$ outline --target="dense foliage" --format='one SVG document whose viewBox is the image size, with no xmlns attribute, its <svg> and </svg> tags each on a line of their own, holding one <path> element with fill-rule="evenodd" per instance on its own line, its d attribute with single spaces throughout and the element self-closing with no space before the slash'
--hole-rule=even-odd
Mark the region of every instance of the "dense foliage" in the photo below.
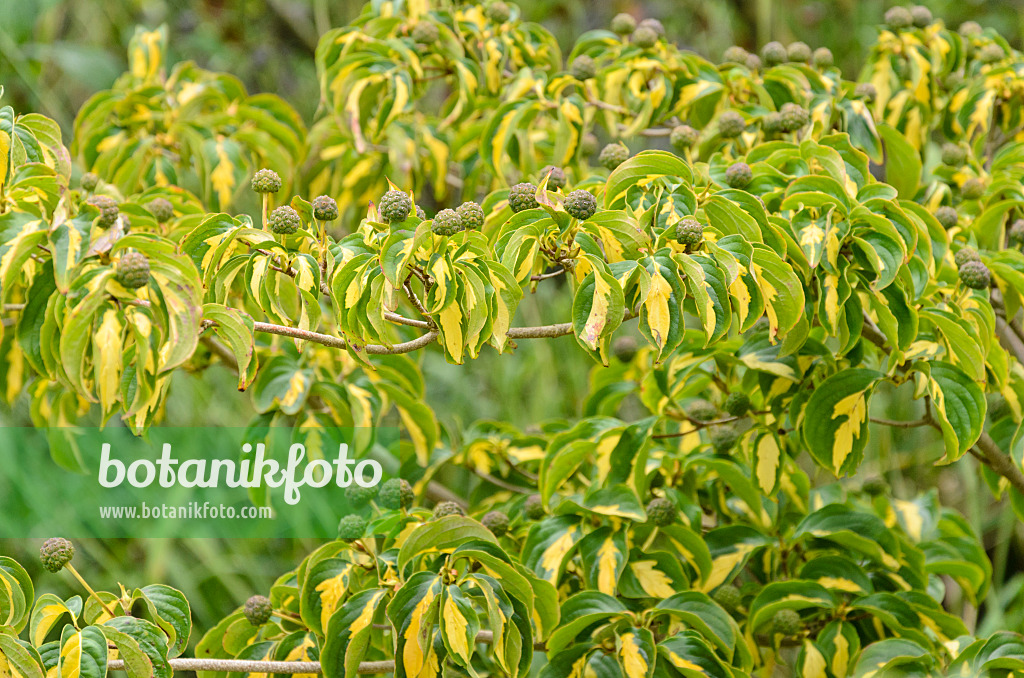
<svg viewBox="0 0 1024 678">
<path fill-rule="evenodd" d="M 1024 146 L 1020 141 L 1023 58 L 994 33 L 969 24 L 954 32 L 918 9 L 890 9 L 860 83 L 843 79 L 826 50 L 770 42 L 758 56 L 733 48 L 718 65 L 672 46 L 658 21 L 617 17 L 611 29 L 585 33 L 565 58 L 554 37 L 503 2 L 480 5 L 371 4 L 354 25 L 325 33 L 316 54 L 323 106 L 311 128 L 278 96 L 248 93 L 233 77 L 165 62 L 167 32 L 139 30 L 130 44 L 130 71 L 80 110 L 69 152 L 49 118 L 0 108 L 0 298 L 6 315 L 0 353 L 8 400 L 28 391 L 34 423 L 53 427 L 119 417 L 140 433 L 162 420 L 174 370 L 231 365 L 266 426 L 372 426 L 397 411 L 410 453 L 396 462 L 414 493 L 392 482 L 339 525 L 339 535 L 204 635 L 195 650 L 199 659 L 318 660 L 329 676 L 392 671 L 399 676 L 683 676 L 1010 675 L 1024 670 L 1024 638 L 1008 631 L 977 638 L 961 613 L 986 599 L 993 568 L 970 524 L 931 493 L 896 499 L 882 482 L 829 482 L 857 472 L 875 426 L 935 429 L 950 464 L 969 453 L 981 461 L 987 486 L 1024 516 L 1024 335 L 1018 322 L 1024 283 Z M 38 597 L 23 567 L 0 559 L 0 665 L 23 677 L 106 675 L 110 642 L 132 677 L 166 674 L 191 633 L 188 602 L 161 584 L 80 598 Z M 582 417 L 521 430 L 499 421 L 442 430 L 428 402 L 416 355 L 435 350 L 457 365 L 488 351 L 514 353 L 518 343 L 572 334 L 595 363 Z M 516 318 L 522 297 L 547 284 L 572 297 L 572 316 L 529 327 Z M 920 420 L 888 421 L 869 417 L 871 395 L 883 389 L 919 403 Z M 486 488 L 468 505 L 434 480 L 452 464 L 471 468 Z M 54 459 L 67 470 L 85 470 L 73 443 L 53 434 Z M 70 547 L 47 544 L 47 569 Z"/>
</svg>

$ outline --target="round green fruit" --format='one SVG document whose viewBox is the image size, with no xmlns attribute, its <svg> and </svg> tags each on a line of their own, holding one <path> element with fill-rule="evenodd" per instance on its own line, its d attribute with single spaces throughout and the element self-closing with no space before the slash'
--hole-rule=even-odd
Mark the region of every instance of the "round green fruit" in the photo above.
<svg viewBox="0 0 1024 678">
<path fill-rule="evenodd" d="M 158 223 L 162 224 L 171 220 L 174 216 L 174 209 L 172 204 L 166 198 L 155 198 L 147 204 L 147 210 L 151 213 Z"/>
<path fill-rule="evenodd" d="M 913 25 L 913 18 L 911 13 L 906 7 L 900 6 L 895 6 L 886 11 L 884 18 L 885 23 L 890 29 L 899 30 L 908 28 Z"/>
<path fill-rule="evenodd" d="M 279 235 L 289 235 L 297 232 L 302 225 L 301 217 L 295 209 L 288 205 L 283 205 L 273 210 L 270 215 L 268 221 L 272 232 Z"/>
<path fill-rule="evenodd" d="M 592 57 L 585 55 L 579 55 L 573 61 L 571 65 L 570 72 L 573 77 L 580 81 L 584 81 L 594 77 L 596 74 L 596 65 Z"/>
<path fill-rule="evenodd" d="M 117 201 L 110 197 L 105 195 L 95 195 L 88 199 L 87 203 L 99 209 L 100 213 L 96 222 L 99 227 L 104 229 L 108 229 L 117 223 L 119 215 L 119 207 Z"/>
<path fill-rule="evenodd" d="M 636 30 L 632 32 L 631 42 L 644 49 L 649 49 L 655 46 L 658 40 L 658 35 L 653 29 L 643 26 L 638 26 Z"/>
<path fill-rule="evenodd" d="M 865 99 L 866 101 L 871 102 L 875 100 L 877 96 L 877 89 L 873 83 L 858 83 L 854 90 L 854 95 L 859 98 Z"/>
<path fill-rule="evenodd" d="M 725 609 L 728 611 L 738 609 L 742 603 L 742 593 L 735 585 L 727 584 L 718 588 L 713 595 L 714 600 Z"/>
<path fill-rule="evenodd" d="M 802 629 L 802 621 L 800 616 L 796 611 L 789 609 L 783 609 L 776 612 L 772 619 L 772 628 L 775 633 L 780 634 L 787 637 L 795 635 Z"/>
<path fill-rule="evenodd" d="M 747 163 L 739 162 L 730 166 L 725 173 L 725 180 L 727 185 L 733 188 L 741 189 L 747 187 L 753 179 L 752 171 L 750 167 Z"/>
<path fill-rule="evenodd" d="M 959 268 L 965 264 L 972 261 L 980 262 L 981 260 L 980 254 L 973 248 L 966 245 L 954 254 L 954 259 L 955 265 Z"/>
<path fill-rule="evenodd" d="M 433 510 L 432 519 L 436 520 L 445 517 L 455 515 L 461 516 L 465 514 L 462 508 L 455 501 L 445 501 L 437 504 Z"/>
<path fill-rule="evenodd" d="M 67 565 L 72 560 L 75 553 L 75 549 L 72 543 L 64 538 L 55 537 L 46 540 L 40 550 L 40 557 L 43 565 L 46 570 L 51 573 L 57 573 Z"/>
<path fill-rule="evenodd" d="M 637 23 L 635 19 L 632 15 L 625 13 L 619 13 L 612 18 L 610 26 L 612 31 L 618 35 L 623 36 L 628 35 L 636 29 Z"/>
<path fill-rule="evenodd" d="M 606 145 L 602 150 L 598 159 L 600 164 L 608 170 L 613 170 L 630 158 L 630 153 L 627 147 L 621 142 L 614 142 Z"/>
<path fill-rule="evenodd" d="M 969 261 L 959 267 L 959 277 L 962 283 L 968 288 L 978 290 L 984 290 L 989 288 L 991 284 L 991 273 L 987 267 L 980 261 Z"/>
<path fill-rule="evenodd" d="M 646 28 L 654 31 L 658 38 L 664 38 L 666 34 L 666 29 L 660 20 L 653 18 L 647 18 L 640 21 L 637 28 Z"/>
<path fill-rule="evenodd" d="M 485 514 L 481 520 L 482 524 L 488 529 L 497 537 L 501 537 L 507 533 L 509 525 L 509 516 L 503 512 L 495 510 Z"/>
<path fill-rule="evenodd" d="M 941 206 L 936 210 L 935 215 L 936 218 L 943 227 L 947 230 L 957 225 L 958 221 L 958 214 L 956 209 L 950 206 Z"/>
<path fill-rule="evenodd" d="M 339 218 L 339 212 L 337 202 L 332 198 L 326 195 L 322 195 L 315 198 L 312 202 L 312 209 L 314 218 L 321 221 L 331 222 Z"/>
<path fill-rule="evenodd" d="M 741 417 L 746 415 L 749 411 L 751 407 L 751 402 L 749 396 L 742 392 L 732 392 L 726 399 L 724 405 L 724 410 L 730 415 L 736 417 Z"/>
<path fill-rule="evenodd" d="M 783 104 L 780 110 L 782 132 L 793 132 L 801 129 L 809 123 L 809 111 L 801 105 L 791 102 Z"/>
<path fill-rule="evenodd" d="M 915 5 L 910 10 L 913 25 L 918 28 L 924 28 L 931 24 L 933 19 L 933 15 L 928 7 L 921 5 Z"/>
<path fill-rule="evenodd" d="M 419 44 L 430 44 L 435 42 L 439 39 L 440 33 L 438 26 L 434 23 L 430 21 L 418 21 L 414 26 L 411 32 L 411 36 L 414 41 Z"/>
<path fill-rule="evenodd" d="M 764 63 L 770 67 L 784 63 L 788 58 L 788 53 L 785 46 L 781 42 L 773 41 L 764 45 L 761 51 L 761 57 Z"/>
<path fill-rule="evenodd" d="M 134 251 L 128 251 L 118 261 L 115 267 L 115 279 L 123 286 L 129 289 L 138 289 L 147 285 L 150 279 L 150 266 L 147 257 L 141 253 Z"/>
<path fill-rule="evenodd" d="M 552 165 L 548 165 L 543 168 L 540 173 L 540 178 L 548 177 L 547 186 L 551 189 L 560 189 L 566 187 L 567 179 L 563 169 Z"/>
<path fill-rule="evenodd" d="M 526 210 L 538 208 L 539 204 L 536 196 L 537 186 L 531 183 L 520 183 L 511 187 L 508 196 L 508 203 L 513 212 L 518 213 Z"/>
<path fill-rule="evenodd" d="M 511 9 L 507 3 L 497 0 L 487 5 L 485 9 L 485 16 L 494 23 L 502 24 L 508 21 L 511 15 Z"/>
<path fill-rule="evenodd" d="M 718 126 L 719 134 L 724 138 L 735 138 L 740 136 L 746 129 L 746 121 L 740 113 L 730 110 L 722 113 L 718 118 Z"/>
<path fill-rule="evenodd" d="M 531 520 L 541 520 L 546 514 L 545 508 L 541 497 L 538 493 L 527 497 L 523 508 L 525 516 Z"/>
<path fill-rule="evenodd" d="M 729 47 L 723 52 L 722 59 L 722 63 L 728 63 L 745 64 L 748 54 L 749 54 L 743 47 L 734 45 Z"/>
<path fill-rule="evenodd" d="M 382 507 L 393 510 L 400 509 L 406 509 L 412 506 L 415 497 L 413 488 L 409 482 L 403 479 L 396 478 L 392 478 L 383 483 L 378 494 L 378 501 Z"/>
<path fill-rule="evenodd" d="M 359 539 L 363 537 L 367 526 L 367 522 L 363 517 L 353 514 L 344 516 L 339 522 L 338 529 L 338 538 L 347 541 Z"/>
<path fill-rule="evenodd" d="M 967 158 L 966 150 L 958 144 L 949 142 L 943 145 L 941 152 L 941 160 L 944 164 L 955 167 L 959 167 L 963 165 Z"/>
<path fill-rule="evenodd" d="M 717 419 L 719 415 L 718 408 L 708 401 L 701 398 L 690 403 L 685 410 L 687 416 L 691 419 L 698 422 L 705 423 Z"/>
<path fill-rule="evenodd" d="M 254 174 L 251 183 L 251 189 L 257 193 L 264 194 L 276 193 L 282 189 L 282 181 L 280 176 L 272 170 L 268 169 L 261 169 Z"/>
<path fill-rule="evenodd" d="M 261 595 L 254 595 L 248 599 L 244 605 L 243 612 L 245 617 L 252 626 L 257 627 L 261 626 L 270 621 L 273 613 L 273 607 L 270 600 L 266 597 Z"/>
<path fill-rule="evenodd" d="M 456 210 L 460 217 L 464 230 L 481 230 L 485 221 L 485 215 L 481 206 L 477 202 L 468 201 L 460 205 Z"/>
<path fill-rule="evenodd" d="M 832 67 L 834 64 L 834 56 L 830 49 L 823 47 L 815 49 L 812 56 L 812 61 L 815 66 L 820 69 L 824 69 Z"/>
<path fill-rule="evenodd" d="M 678 151 L 683 151 L 693 146 L 697 141 L 699 137 L 699 132 L 688 124 L 683 124 L 674 127 L 670 134 L 669 140 L 671 145 Z"/>
<path fill-rule="evenodd" d="M 443 209 L 434 216 L 432 223 L 431 230 L 436 235 L 446 237 L 453 235 L 463 229 L 462 221 L 457 211 L 452 209 Z"/>
<path fill-rule="evenodd" d="M 1018 247 L 1024 246 L 1024 219 L 1016 219 L 1008 230 L 1009 242 Z"/>
<path fill-rule="evenodd" d="M 397 223 L 404 222 L 413 210 L 413 203 L 411 198 L 408 193 L 398 190 L 389 190 L 380 198 L 379 212 L 382 218 L 389 223 Z"/>
<path fill-rule="evenodd" d="M 688 216 L 680 220 L 676 226 L 675 238 L 678 243 L 690 248 L 696 247 L 702 243 L 704 238 L 703 234 L 704 226 L 696 218 Z"/>
<path fill-rule="evenodd" d="M 714 452 L 718 454 L 727 454 L 735 447 L 740 438 L 740 431 L 735 427 L 731 425 L 718 425 L 711 428 L 709 432 L 709 440 Z"/>
<path fill-rule="evenodd" d="M 658 497 L 651 500 L 646 507 L 646 511 L 649 522 L 658 527 L 665 527 L 672 524 L 676 521 L 678 515 L 678 511 L 675 505 L 671 500 L 662 497 Z"/>
<path fill-rule="evenodd" d="M 354 508 L 365 506 L 375 498 L 376 498 L 380 490 L 380 486 L 374 485 L 368 487 L 364 487 L 358 484 L 354 483 L 344 489 L 344 495 L 347 503 Z"/>
<path fill-rule="evenodd" d="M 790 44 L 787 48 L 787 58 L 789 62 L 800 63 L 807 63 L 811 61 L 813 54 L 811 48 L 804 42 L 797 41 Z"/>
<path fill-rule="evenodd" d="M 984 196 L 986 189 L 985 183 L 980 178 L 970 178 L 965 182 L 961 188 L 962 195 L 965 200 L 977 200 Z"/>
<path fill-rule="evenodd" d="M 581 189 L 573 191 L 567 195 L 563 202 L 563 206 L 570 216 L 580 221 L 586 221 L 596 213 L 597 209 L 597 203 L 596 199 L 590 192 Z"/>
<path fill-rule="evenodd" d="M 83 189 L 90 192 L 95 190 L 99 182 L 99 178 L 98 175 L 92 172 L 85 172 L 80 179 L 80 184 Z"/>
</svg>

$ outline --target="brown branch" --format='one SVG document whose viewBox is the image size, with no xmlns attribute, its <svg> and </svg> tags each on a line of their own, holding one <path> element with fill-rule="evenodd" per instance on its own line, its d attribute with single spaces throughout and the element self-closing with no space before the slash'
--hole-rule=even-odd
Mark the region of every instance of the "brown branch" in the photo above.
<svg viewBox="0 0 1024 678">
<path fill-rule="evenodd" d="M 979 459 L 999 475 L 1007 479 L 1018 492 L 1024 493 L 1024 473 L 1011 457 L 1000 449 L 997 443 L 986 433 L 982 432 L 981 436 L 973 448 L 977 450 Z"/>
<path fill-rule="evenodd" d="M 238 370 L 238 364 L 234 355 L 230 350 L 214 337 L 209 335 L 203 335 L 200 339 L 203 344 L 226 365 L 237 372 Z"/>
<path fill-rule="evenodd" d="M 914 428 L 932 425 L 932 421 L 926 418 L 924 419 L 908 421 L 903 421 L 891 420 L 880 418 L 871 417 L 869 420 L 874 423 L 897 428 Z"/>
<path fill-rule="evenodd" d="M 530 279 L 532 281 L 540 281 L 557 277 L 562 275 L 566 273 L 566 269 L 563 267 L 558 270 L 553 272 L 536 275 L 532 275 Z"/>
</svg>

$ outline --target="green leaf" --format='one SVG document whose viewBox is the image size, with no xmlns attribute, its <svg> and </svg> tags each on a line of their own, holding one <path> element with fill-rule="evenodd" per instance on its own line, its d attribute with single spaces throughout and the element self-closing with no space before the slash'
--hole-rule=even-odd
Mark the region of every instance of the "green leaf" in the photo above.
<svg viewBox="0 0 1024 678">
<path fill-rule="evenodd" d="M 191 611 L 188 601 L 181 592 L 169 586 L 157 584 L 134 590 L 133 600 L 143 600 L 158 627 L 166 633 L 169 639 L 168 657 L 172 658 L 180 655 L 187 645 L 192 630 Z"/>
<path fill-rule="evenodd" d="M 886 181 L 896 188 L 901 198 L 910 200 L 915 197 L 919 180 L 921 176 L 922 164 L 918 152 L 901 133 L 886 123 L 877 123 L 876 128 L 883 141 L 885 154 Z"/>
<path fill-rule="evenodd" d="M 809 398 L 803 414 L 801 431 L 811 454 L 821 466 L 840 476 L 853 472 L 860 464 L 868 435 L 868 396 L 881 375 L 875 371 L 861 368 L 851 368 L 834 374 L 817 386 Z"/>
<path fill-rule="evenodd" d="M 941 428 L 946 452 L 945 460 L 950 462 L 958 459 L 977 442 L 981 435 L 987 407 L 987 403 L 982 387 L 957 366 L 941 361 L 921 362 L 915 364 L 913 369 L 923 374 L 926 380 L 934 414 Z"/>
<path fill-rule="evenodd" d="M 60 642 L 58 673 L 62 678 L 105 678 L 107 674 L 107 641 L 102 631 L 96 626 L 86 627 L 80 631 L 69 625 L 64 628 Z"/>
<path fill-rule="evenodd" d="M 461 515 L 450 515 L 421 525 L 411 532 L 404 541 L 398 555 L 397 564 L 400 571 L 410 562 L 420 555 L 446 552 L 454 549 L 460 545 L 472 540 L 481 540 L 496 543 L 493 533 L 476 520 Z"/>
<path fill-rule="evenodd" d="M 595 591 L 582 591 L 566 600 L 561 609 L 561 617 L 564 621 L 548 639 L 547 646 L 549 652 L 556 654 L 573 642 L 584 629 L 598 622 L 606 622 L 628 615 L 627 610 L 621 603 L 611 596 Z"/>
</svg>

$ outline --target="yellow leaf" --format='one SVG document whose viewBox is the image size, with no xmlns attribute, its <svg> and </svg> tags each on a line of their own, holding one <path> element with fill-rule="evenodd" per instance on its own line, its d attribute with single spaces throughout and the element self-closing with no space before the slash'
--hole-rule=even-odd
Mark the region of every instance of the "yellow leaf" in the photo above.
<svg viewBox="0 0 1024 678">
<path fill-rule="evenodd" d="M 623 662 L 623 667 L 628 678 L 643 678 L 647 675 L 648 664 L 646 659 L 640 651 L 640 646 L 639 641 L 634 633 L 626 633 L 620 636 L 621 646 L 621 651 Z"/>
<path fill-rule="evenodd" d="M 451 596 L 448 596 L 445 601 L 443 611 L 447 640 L 454 653 L 468 663 L 472 653 L 466 637 L 468 623 Z"/>
<path fill-rule="evenodd" d="M 656 569 L 657 561 L 651 560 L 630 562 L 629 567 L 645 592 L 652 597 L 662 599 L 672 596 L 675 592 L 672 581 L 663 571 Z"/>
<path fill-rule="evenodd" d="M 108 309 L 104 314 L 102 322 L 94 334 L 94 364 L 96 389 L 103 412 L 109 412 L 119 397 L 123 355 L 122 336 L 123 325 L 116 310 Z"/>
<path fill-rule="evenodd" d="M 835 420 L 845 416 L 845 420 L 841 423 L 836 431 L 833 446 L 833 455 L 832 460 L 835 473 L 839 474 L 841 468 L 847 457 L 852 451 L 854 443 L 861 436 L 861 428 L 867 417 L 867 403 L 863 392 L 858 392 L 844 398 L 834 405 L 832 419 Z"/>
<path fill-rule="evenodd" d="M 671 324 L 669 301 L 672 293 L 672 289 L 667 280 L 662 276 L 660 269 L 656 269 L 651 279 L 650 291 L 644 303 L 647 313 L 647 321 L 653 338 L 659 349 L 664 347 L 666 343 Z"/>
<path fill-rule="evenodd" d="M 620 553 L 616 547 L 613 540 L 609 538 L 600 547 L 598 553 L 598 562 L 597 566 L 598 574 L 598 590 L 608 595 L 614 595 L 617 577 L 616 572 Z"/>
</svg>

